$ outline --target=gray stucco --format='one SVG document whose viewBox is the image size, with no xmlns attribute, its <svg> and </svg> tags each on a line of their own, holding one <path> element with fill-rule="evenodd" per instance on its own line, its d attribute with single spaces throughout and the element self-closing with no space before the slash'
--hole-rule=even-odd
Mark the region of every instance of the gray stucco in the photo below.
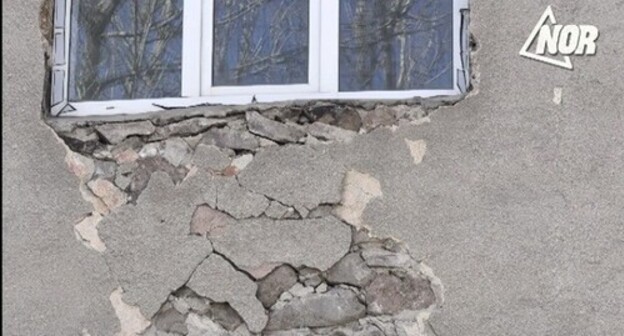
<svg viewBox="0 0 624 336">
<path fill-rule="evenodd" d="M 623 70 L 624 30 L 621 26 L 624 4 L 621 0 L 579 1 L 475 1 L 471 3 L 471 32 L 476 36 L 479 48 L 474 56 L 477 89 L 462 102 L 436 110 L 429 123 L 381 129 L 356 137 L 351 143 L 329 147 L 323 154 L 342 165 L 378 179 L 384 196 L 371 199 L 361 220 L 378 236 L 394 237 L 406 243 L 414 256 L 429 265 L 444 285 L 445 302 L 429 321 L 438 336 L 561 335 L 624 335 L 624 153 Z M 40 118 L 44 69 L 38 25 L 39 1 L 6 0 L 3 4 L 3 269 L 3 333 L 10 335 L 76 335 L 86 329 L 92 335 L 113 335 L 121 327 L 108 298 L 117 287 L 102 255 L 85 248 L 74 236 L 73 225 L 94 210 L 78 192 L 79 180 L 66 169 L 64 145 Z M 596 24 L 601 32 L 598 53 L 595 57 L 573 57 L 575 71 L 562 70 L 517 56 L 521 47 L 542 12 L 550 4 L 561 23 Z M 427 149 L 421 164 L 415 165 L 405 140 L 424 140 Z M 563 99 L 560 105 L 553 103 L 553 88 L 562 87 Z"/>
<path fill-rule="evenodd" d="M 94 251 L 86 249 L 74 236 L 73 226 L 92 211 L 91 206 L 83 200 L 78 189 L 78 180 L 69 171 L 64 161 L 66 152 L 61 140 L 42 122 L 40 114 L 44 71 L 39 28 L 39 5 L 38 1 L 12 1 L 3 4 L 3 146 L 2 247 L 3 275 L 3 333 L 9 335 L 74 335 L 85 329 L 96 335 L 112 335 L 118 328 L 118 322 L 109 300 L 110 295 L 116 287 L 103 258 Z"/>
</svg>

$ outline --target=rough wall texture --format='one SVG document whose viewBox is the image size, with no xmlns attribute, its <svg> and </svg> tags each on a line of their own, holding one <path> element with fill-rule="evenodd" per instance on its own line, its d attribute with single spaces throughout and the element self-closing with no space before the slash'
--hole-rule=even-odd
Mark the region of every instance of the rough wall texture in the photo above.
<svg viewBox="0 0 624 336">
<path fill-rule="evenodd" d="M 3 287 L 4 334 L 13 335 L 244 335 L 260 333 L 267 335 L 624 335 L 624 272 L 624 172 L 624 135 L 622 65 L 624 5 L 617 0 L 590 3 L 578 1 L 526 2 L 473 1 L 471 13 L 472 31 L 479 40 L 475 55 L 476 90 L 466 99 L 451 106 L 337 106 L 330 104 L 305 104 L 292 107 L 198 108 L 191 111 L 170 111 L 154 119 L 119 123 L 71 121 L 43 122 L 40 117 L 43 73 L 37 1 L 6 1 L 3 5 Z M 561 22 L 598 24 L 602 34 L 597 57 L 574 59 L 576 71 L 566 71 L 517 57 L 517 53 L 544 8 L 552 3 Z M 554 90 L 561 93 L 561 101 L 553 102 Z"/>
</svg>

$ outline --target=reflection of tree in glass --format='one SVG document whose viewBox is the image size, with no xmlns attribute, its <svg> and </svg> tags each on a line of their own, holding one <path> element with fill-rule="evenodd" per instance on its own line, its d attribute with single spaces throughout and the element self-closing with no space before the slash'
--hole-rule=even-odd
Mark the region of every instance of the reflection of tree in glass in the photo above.
<svg viewBox="0 0 624 336">
<path fill-rule="evenodd" d="M 307 83 L 308 70 L 309 0 L 216 0 L 215 4 L 213 84 L 218 85 L 288 84 Z"/>
<path fill-rule="evenodd" d="M 72 37 L 70 71 L 70 101 L 147 98 L 179 96 L 181 89 L 182 13 L 182 0 L 101 0 L 97 1 L 74 1 L 72 12 Z"/>
<path fill-rule="evenodd" d="M 452 88 L 452 0 L 341 0 L 340 11 L 340 91 L 421 89 Z"/>
</svg>

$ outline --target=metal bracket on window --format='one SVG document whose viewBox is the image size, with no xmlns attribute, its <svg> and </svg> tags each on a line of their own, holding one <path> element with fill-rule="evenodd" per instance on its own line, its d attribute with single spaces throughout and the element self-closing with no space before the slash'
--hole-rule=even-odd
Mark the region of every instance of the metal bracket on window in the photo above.
<svg viewBox="0 0 624 336">
<path fill-rule="evenodd" d="M 56 0 L 54 8 L 54 23 L 52 76 L 50 104 L 51 108 L 51 115 L 56 116 L 76 110 L 69 104 L 68 100 L 67 83 L 68 79 L 69 39 L 69 27 L 68 27 L 70 8 L 70 0 Z"/>
<path fill-rule="evenodd" d="M 470 36 L 469 27 L 470 11 L 468 5 L 468 0 L 465 0 L 465 3 L 460 7 L 461 19 L 460 31 L 461 55 L 461 68 L 457 68 L 458 87 L 462 93 L 467 93 L 470 86 Z"/>
</svg>

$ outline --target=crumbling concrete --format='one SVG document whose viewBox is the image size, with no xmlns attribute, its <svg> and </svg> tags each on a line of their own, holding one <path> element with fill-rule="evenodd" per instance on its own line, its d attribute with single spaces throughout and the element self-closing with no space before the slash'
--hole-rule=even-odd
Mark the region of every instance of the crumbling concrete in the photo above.
<svg viewBox="0 0 624 336">
<path fill-rule="evenodd" d="M 188 280 L 197 266 L 213 251 L 209 241 L 196 236 L 189 235 L 189 225 L 195 208 L 194 201 L 198 196 L 184 185 L 176 189 L 168 176 L 162 173 L 153 174 L 148 187 L 142 195 L 136 206 L 130 205 L 108 216 L 101 222 L 99 232 L 107 248 L 105 255 L 112 272 L 124 291 L 123 298 L 126 303 L 138 306 L 147 318 L 151 318 L 158 310 L 170 293 L 184 285 Z"/>
<path fill-rule="evenodd" d="M 212 255 L 199 266 L 188 283 L 188 287 L 204 297 L 209 297 L 218 302 L 228 302 L 242 317 L 251 331 L 257 333 L 263 330 L 267 322 L 268 318 L 262 305 L 255 297 L 257 287 L 253 280 L 238 271 L 227 261 L 218 255 Z"/>
<path fill-rule="evenodd" d="M 338 164 L 327 155 L 323 154 L 321 150 L 316 150 L 309 147 L 286 146 L 284 147 L 270 148 L 258 154 L 250 164 L 239 176 L 239 180 L 242 186 L 250 190 L 266 195 L 270 198 L 278 201 L 283 204 L 302 208 L 309 211 L 317 207 L 321 204 L 335 204 L 341 201 L 342 182 L 346 170 L 344 166 Z M 274 175 L 276 179 L 266 178 Z"/>
<path fill-rule="evenodd" d="M 224 233 L 208 237 L 213 243 L 216 250 L 225 255 L 239 267 L 261 278 L 269 272 L 264 271 L 266 265 L 287 263 L 296 267 L 305 266 L 326 270 L 348 252 L 351 240 L 351 231 L 346 225 L 332 217 L 318 219 L 296 220 L 287 220 L 277 221 L 263 218 L 244 220 L 226 228 Z"/>
</svg>

